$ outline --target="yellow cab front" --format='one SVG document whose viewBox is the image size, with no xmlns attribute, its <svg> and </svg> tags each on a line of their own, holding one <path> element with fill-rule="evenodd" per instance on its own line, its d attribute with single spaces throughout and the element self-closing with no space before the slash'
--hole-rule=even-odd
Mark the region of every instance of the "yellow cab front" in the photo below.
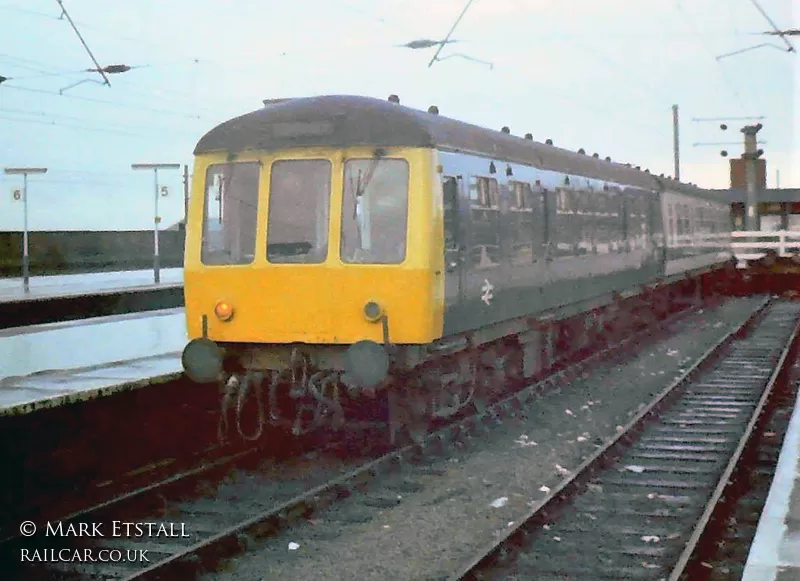
<svg viewBox="0 0 800 581">
<path fill-rule="evenodd" d="M 274 343 L 347 344 L 366 339 L 383 342 L 382 327 L 365 317 L 364 306 L 375 302 L 388 319 L 392 343 L 428 343 L 441 335 L 440 274 L 441 253 L 437 251 L 435 205 L 432 199 L 433 155 L 427 149 L 391 148 L 379 151 L 363 147 L 344 149 L 319 148 L 273 152 L 244 152 L 234 157 L 224 153 L 201 155 L 196 159 L 185 251 L 185 297 L 189 338 L 203 337 L 204 331 L 211 340 L 223 343 Z"/>
</svg>

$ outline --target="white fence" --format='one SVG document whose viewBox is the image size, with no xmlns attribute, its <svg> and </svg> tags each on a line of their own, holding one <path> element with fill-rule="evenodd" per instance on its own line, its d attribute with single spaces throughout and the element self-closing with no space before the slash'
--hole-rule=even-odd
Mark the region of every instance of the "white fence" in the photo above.
<svg viewBox="0 0 800 581">
<path fill-rule="evenodd" d="M 745 261 L 757 259 L 765 255 L 768 249 L 772 249 L 782 257 L 788 257 L 800 253 L 800 231 L 791 231 L 781 230 L 772 232 L 756 231 L 737 231 L 731 232 L 732 248 L 740 267 L 744 267 Z"/>
</svg>

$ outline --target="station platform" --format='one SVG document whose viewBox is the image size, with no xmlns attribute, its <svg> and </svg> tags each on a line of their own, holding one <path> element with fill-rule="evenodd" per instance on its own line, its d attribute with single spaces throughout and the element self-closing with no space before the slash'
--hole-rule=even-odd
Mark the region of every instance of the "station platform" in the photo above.
<svg viewBox="0 0 800 581">
<path fill-rule="evenodd" d="M 72 275 L 30 277 L 29 282 L 29 292 L 24 292 L 22 278 L 0 278 L 0 329 L 111 315 L 178 307 L 183 305 L 183 268 L 170 268 L 160 270 L 160 284 L 153 283 L 153 270 L 91 273 Z"/>
<path fill-rule="evenodd" d="M 178 378 L 182 372 L 180 354 L 187 341 L 184 310 L 176 308 L 146 313 L 138 313 L 0 330 L 0 359 L 3 363 L 0 369 L 0 416 L 21 415 L 41 409 L 94 398 L 120 391 L 130 390 Z"/>
<path fill-rule="evenodd" d="M 800 395 L 799 393 L 779 457 L 778 463 L 768 497 L 760 518 L 756 534 L 752 544 L 742 579 L 744 581 L 800 581 Z"/>
<path fill-rule="evenodd" d="M 29 278 L 29 293 L 23 292 L 23 278 L 0 278 L 0 303 L 50 299 L 84 295 L 99 295 L 116 292 L 121 290 L 134 291 L 148 290 L 168 286 L 183 286 L 183 268 L 170 268 L 160 270 L 160 284 L 154 283 L 153 270 L 147 270 L 107 272 L 52 276 L 38 276 Z"/>
</svg>

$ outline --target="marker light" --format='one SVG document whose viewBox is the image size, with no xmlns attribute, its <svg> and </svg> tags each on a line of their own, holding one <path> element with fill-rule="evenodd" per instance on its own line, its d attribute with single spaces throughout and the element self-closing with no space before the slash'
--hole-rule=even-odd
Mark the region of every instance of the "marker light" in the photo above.
<svg viewBox="0 0 800 581">
<path fill-rule="evenodd" d="M 218 301 L 214 308 L 214 312 L 218 319 L 222 321 L 229 321 L 233 316 L 234 310 L 231 304 L 225 301 Z"/>
<path fill-rule="evenodd" d="M 383 314 L 383 309 L 377 302 L 373 301 L 369 301 L 364 307 L 364 315 L 367 320 L 371 322 L 375 322 L 379 320 Z"/>
</svg>

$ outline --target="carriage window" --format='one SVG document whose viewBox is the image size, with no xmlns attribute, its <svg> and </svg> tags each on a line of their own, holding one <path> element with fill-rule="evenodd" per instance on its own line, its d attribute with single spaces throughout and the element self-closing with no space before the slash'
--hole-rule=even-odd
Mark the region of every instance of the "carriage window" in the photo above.
<svg viewBox="0 0 800 581">
<path fill-rule="evenodd" d="M 540 193 L 536 197 L 530 184 L 510 180 L 509 184 L 510 196 L 509 218 L 510 232 L 510 255 L 513 264 L 528 264 L 536 260 L 540 254 L 544 235 L 542 224 L 544 218 Z"/>
<path fill-rule="evenodd" d="M 405 259 L 409 190 L 409 165 L 404 159 L 350 159 L 345 162 L 344 175 L 344 191 L 341 232 L 341 259 L 346 263 L 379 264 L 399 264 Z"/>
<path fill-rule="evenodd" d="M 497 180 L 485 177 L 471 176 L 469 182 L 471 233 L 469 234 L 470 258 L 471 263 L 481 268 L 487 268 L 495 266 L 501 262 L 501 246 L 500 227 L 499 190 Z"/>
<path fill-rule="evenodd" d="M 682 224 L 682 235 L 686 235 L 690 234 L 690 220 L 688 208 L 688 205 L 682 204 L 680 207 L 680 212 Z"/>
<path fill-rule="evenodd" d="M 444 226 L 445 248 L 446 252 L 457 250 L 459 234 L 458 229 L 458 183 L 456 178 L 445 176 L 443 179 L 443 192 Z"/>
<path fill-rule="evenodd" d="M 330 193 L 331 189 L 331 163 L 326 160 L 281 160 L 273 163 L 271 172 L 269 210 L 267 229 L 267 260 L 272 263 L 320 263 L 325 260 L 327 253 Z"/>
<path fill-rule="evenodd" d="M 499 205 L 498 183 L 495 179 L 479 177 L 474 179 L 474 183 L 470 187 L 470 198 L 472 207 L 490 208 L 497 209 Z"/>
<path fill-rule="evenodd" d="M 260 162 L 211 165 L 206 172 L 206 192 L 202 235 L 201 262 L 207 265 L 232 265 L 253 263 L 257 225 L 257 217 Z"/>
<path fill-rule="evenodd" d="M 510 210 L 526 212 L 533 212 L 536 206 L 536 199 L 530 184 L 521 182 L 509 181 L 508 185 L 510 192 L 510 201 L 509 206 Z"/>
</svg>

